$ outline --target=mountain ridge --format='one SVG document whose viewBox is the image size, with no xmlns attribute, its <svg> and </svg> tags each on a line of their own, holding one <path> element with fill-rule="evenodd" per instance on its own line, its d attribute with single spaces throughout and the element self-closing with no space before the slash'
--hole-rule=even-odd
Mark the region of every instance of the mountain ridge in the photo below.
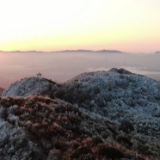
<svg viewBox="0 0 160 160">
<path fill-rule="evenodd" d="M 66 158 L 82 160 L 95 159 L 99 160 L 108 158 L 113 159 L 152 160 L 150 159 L 159 160 L 160 156 L 159 150 L 160 146 L 160 97 L 159 82 L 154 80 L 128 71 L 124 69 L 113 68 L 107 72 L 105 71 L 89 72 L 83 73 L 64 83 L 59 84 L 47 79 L 40 77 L 31 77 L 23 79 L 12 84 L 3 94 L 0 100 L 0 118 L 2 122 L 0 129 L 3 136 L 1 144 L 6 144 L 5 137 L 5 132 L 11 132 L 6 151 L 0 146 L 1 151 L 5 156 L 10 155 L 10 151 L 13 147 L 16 156 L 23 155 L 25 151 L 27 156 L 33 159 L 33 155 L 37 158 L 42 154 L 41 159 L 45 159 L 50 160 L 54 157 L 60 160 Z M 17 149 L 17 144 L 12 134 L 14 130 L 23 140 L 21 145 L 22 149 L 21 151 Z M 34 154 L 31 154 L 29 148 L 24 148 L 23 143 L 29 146 L 26 142 L 26 137 L 32 145 L 32 150 L 34 150 Z M 18 126 L 21 130 L 19 134 L 16 126 Z M 6 126 L 10 126 L 7 131 Z M 3 130 L 5 131 L 3 135 Z M 0 157 L 2 159 L 5 157 Z"/>
<path fill-rule="evenodd" d="M 114 53 L 125 53 L 117 50 L 105 50 L 107 49 L 99 50 L 91 50 L 79 49 L 77 50 L 68 50 L 54 51 L 47 51 L 49 52 L 43 51 L 38 51 L 34 50 L 28 51 L 22 51 L 18 50 L 14 51 L 0 51 L 2 53 L 10 53 L 8 52 L 14 53 L 18 53 L 16 52 L 20 53 L 22 52 L 23 53 L 34 53 L 32 52 L 37 53 L 47 53 L 62 52 L 99 52 Z"/>
</svg>

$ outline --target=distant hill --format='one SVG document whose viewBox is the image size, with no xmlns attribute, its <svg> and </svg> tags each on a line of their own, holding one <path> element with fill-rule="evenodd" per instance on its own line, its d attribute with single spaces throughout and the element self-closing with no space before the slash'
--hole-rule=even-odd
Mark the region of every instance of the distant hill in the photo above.
<svg viewBox="0 0 160 160">
<path fill-rule="evenodd" d="M 37 53 L 47 53 L 62 52 L 96 52 L 111 53 L 125 53 L 117 50 L 106 50 L 106 49 L 94 51 L 95 50 L 87 50 L 83 49 L 79 49 L 77 50 L 68 50 L 54 51 L 47 52 L 43 51 L 34 51 L 36 50 L 28 51 L 22 51 L 18 50 L 14 51 L 1 51 L 0 49 L 0 53 L 12 53 L 10 52 L 15 53 L 34 53 L 32 52 Z"/>
<path fill-rule="evenodd" d="M 78 50 L 68 50 L 58 51 L 61 52 L 100 52 L 113 53 L 123 53 L 123 52 L 116 50 L 104 50 L 106 49 L 94 51 L 95 50 L 88 50 L 80 49 Z"/>
<path fill-rule="evenodd" d="M 123 52 L 116 50 L 108 50 L 102 49 L 104 50 L 100 50 L 96 52 L 100 52 L 113 53 L 123 53 Z"/>
<path fill-rule="evenodd" d="M 22 51 L 18 50 L 12 51 L 4 51 L 0 50 L 0 53 L 34 53 L 32 52 L 39 53 L 43 53 L 43 51 L 37 51 L 33 50 L 29 51 Z M 44 53 L 45 53 L 45 52 L 44 51 Z"/>
<path fill-rule="evenodd" d="M 159 54 L 160 52 L 160 51 L 158 51 L 154 52 Z"/>
<path fill-rule="evenodd" d="M 67 50 L 57 51 L 60 52 L 95 52 L 92 50 L 88 50 L 80 49 L 78 50 Z"/>
</svg>

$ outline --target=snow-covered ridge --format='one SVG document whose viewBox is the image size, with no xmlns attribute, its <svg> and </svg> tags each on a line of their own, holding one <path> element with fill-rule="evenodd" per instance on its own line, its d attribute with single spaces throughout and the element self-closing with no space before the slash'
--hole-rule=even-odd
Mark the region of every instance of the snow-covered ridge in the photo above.
<svg viewBox="0 0 160 160">
<path fill-rule="evenodd" d="M 103 71 L 83 73 L 61 85 L 43 78 L 33 77 L 21 80 L 11 85 L 3 94 L 0 100 L 0 116 L 2 120 L 0 124 L 0 133 L 2 129 L 7 131 L 5 126 L 13 123 L 14 125 L 13 131 L 18 132 L 16 126 L 20 127 L 24 127 L 32 133 L 36 135 L 42 143 L 50 155 L 58 154 L 59 150 L 72 156 L 76 159 L 77 154 L 86 144 L 91 149 L 89 155 L 84 155 L 78 159 L 91 159 L 98 154 L 90 145 L 95 145 L 99 155 L 99 149 L 103 149 L 101 144 L 95 144 L 94 137 L 98 137 L 104 143 L 108 145 L 108 141 L 112 140 L 112 142 L 116 143 L 116 148 L 120 145 L 130 150 L 129 153 L 133 156 L 129 159 L 136 159 L 135 152 L 143 155 L 146 160 L 149 160 L 148 156 L 154 155 L 153 159 L 159 159 L 160 155 L 159 151 L 160 147 L 160 86 L 159 82 L 149 78 L 129 72 L 123 69 L 118 69 L 114 68 L 107 72 Z M 2 143 L 5 143 L 5 136 L 3 133 Z M 2 149 L 3 154 L 8 154 L 5 149 Z M 8 149 L 13 148 L 9 142 Z M 22 128 L 20 134 L 25 135 Z M 74 149 L 71 152 L 68 148 L 70 147 Z M 41 94 L 41 96 L 32 96 L 36 94 Z M 57 149 L 57 151 L 50 149 L 52 147 Z M 72 135 L 74 139 L 67 138 Z M 61 135 L 59 139 L 58 131 Z M 127 154 L 123 153 L 125 158 Z M 78 148 L 74 148 L 78 144 Z M 106 150 L 106 146 L 102 145 Z M 20 96 L 19 98 L 12 98 Z M 45 139 L 42 138 L 46 135 Z M 10 129 L 12 133 L 12 128 Z"/>
<path fill-rule="evenodd" d="M 91 112 L 96 113 L 102 116 L 107 117 L 118 122 L 122 122 L 124 120 L 129 120 L 133 124 L 135 129 L 140 133 L 143 133 L 148 135 L 152 135 L 154 134 L 159 137 L 160 133 L 158 130 L 160 130 L 160 86 L 159 82 L 149 78 L 131 73 L 122 69 L 120 70 L 113 69 L 108 72 L 103 71 L 84 73 L 67 82 L 63 87 L 56 89 L 58 90 L 53 90 L 53 96 L 58 97 L 87 110 Z M 153 130 L 157 130 L 156 132 Z"/>
<path fill-rule="evenodd" d="M 12 84 L 11 84 L 9 88 L 3 92 L 2 96 L 11 96 L 15 97 L 19 96 L 26 97 L 37 94 L 42 93 L 50 89 L 50 87 L 54 84 L 52 83 L 48 80 L 40 77 L 29 77 L 31 78 L 26 78 L 16 82 Z"/>
<path fill-rule="evenodd" d="M 120 72 L 112 69 L 111 70 L 107 72 L 103 71 L 99 71 L 95 72 L 84 73 L 78 76 L 67 82 L 67 86 L 72 85 L 76 83 L 86 86 L 86 90 L 89 86 L 96 85 L 100 90 L 101 91 L 110 91 L 107 89 L 111 89 L 112 92 L 114 88 L 115 90 L 116 88 L 115 96 L 118 97 L 120 96 L 121 97 L 125 95 L 130 97 L 132 94 L 136 94 L 141 93 L 144 97 L 142 98 L 158 98 L 160 93 L 160 83 L 157 81 L 140 75 L 134 74 L 128 71 L 122 71 L 122 73 L 118 73 Z"/>
</svg>

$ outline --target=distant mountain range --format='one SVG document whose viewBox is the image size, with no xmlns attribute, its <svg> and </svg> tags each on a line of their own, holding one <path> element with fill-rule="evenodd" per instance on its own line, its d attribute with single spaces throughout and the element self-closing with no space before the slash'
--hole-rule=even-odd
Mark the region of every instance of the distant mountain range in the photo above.
<svg viewBox="0 0 160 160">
<path fill-rule="evenodd" d="M 0 53 L 12 53 L 10 52 L 15 53 L 20 53 L 21 52 L 26 53 L 35 52 L 39 52 L 37 53 L 42 52 L 43 54 L 43 51 L 37 51 L 33 50 L 29 51 L 22 51 L 18 50 L 14 51 L 4 51 L 0 50 Z"/>
<path fill-rule="evenodd" d="M 123 52 L 118 50 L 108 50 L 104 49 L 100 50 L 91 50 L 80 49 L 76 50 L 67 50 L 53 51 L 47 51 L 49 52 L 45 51 L 38 51 L 34 50 L 24 51 L 19 50 L 11 51 L 4 51 L 0 50 L 0 53 L 22 53 L 20 52 L 25 53 L 34 53 L 32 52 L 37 53 L 49 53 L 64 52 L 94 52 L 109 53 L 125 53 L 127 52 Z M 157 54 L 158 53 L 159 55 L 160 51 L 157 51 L 153 53 Z"/>
<path fill-rule="evenodd" d="M 100 52 L 113 53 L 123 53 L 123 52 L 116 50 L 104 50 L 106 49 L 94 51 L 92 50 L 88 50 L 80 49 L 78 50 L 69 50 L 57 51 L 60 52 Z"/>
<path fill-rule="evenodd" d="M 0 50 L 0 53 L 9 53 L 7 52 L 18 53 L 22 52 L 25 53 L 32 53 L 30 52 L 34 53 L 33 52 L 37 53 L 42 52 L 40 53 L 45 53 L 60 52 L 96 52 L 111 53 L 125 53 L 117 50 L 106 50 L 106 49 L 94 51 L 95 50 L 90 50 L 80 49 L 78 50 L 69 50 L 55 51 L 46 52 L 42 51 L 34 51 L 36 50 L 28 51 L 18 51 L 20 50 L 12 51 L 4 51 Z"/>
</svg>

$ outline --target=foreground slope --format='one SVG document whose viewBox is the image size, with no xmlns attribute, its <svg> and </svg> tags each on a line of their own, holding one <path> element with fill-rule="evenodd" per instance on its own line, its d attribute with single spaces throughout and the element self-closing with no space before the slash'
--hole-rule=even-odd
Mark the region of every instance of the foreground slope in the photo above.
<svg viewBox="0 0 160 160">
<path fill-rule="evenodd" d="M 122 146 L 118 146 L 118 143 L 114 140 L 118 134 L 117 124 L 109 120 L 98 116 L 92 115 L 83 111 L 79 110 L 79 108 L 67 103 L 60 100 L 51 99 L 46 97 L 40 96 L 33 96 L 26 99 L 22 98 L 18 98 L 8 97 L 0 99 L 0 136 L 1 134 L 0 143 L 0 159 L 6 160 L 13 159 L 22 159 L 26 160 L 31 159 L 37 160 L 70 159 L 96 159 L 94 158 L 102 159 L 102 157 L 114 158 L 135 157 L 135 152 L 131 152 L 131 151 Z M 107 138 L 112 144 L 106 142 Z M 137 155 L 138 158 L 142 157 L 141 155 Z"/>
<path fill-rule="evenodd" d="M 159 159 L 160 155 L 160 104 L 159 82 L 156 81 L 143 76 L 137 75 L 123 69 L 112 69 L 107 72 L 102 71 L 96 72 L 84 73 L 67 82 L 64 84 L 57 84 L 47 79 L 34 77 L 22 80 L 11 85 L 3 94 L 4 97 L 0 101 L 2 113 L 2 122 L 7 123 L 2 126 L 10 125 L 15 129 L 19 128 L 33 144 L 37 146 L 36 150 L 37 156 L 41 153 L 45 159 L 53 154 L 59 156 L 60 159 L 64 159 L 67 157 L 71 157 L 71 159 L 92 159 L 96 158 L 101 159 L 109 157 L 115 159 L 114 155 L 120 158 L 141 159 L 142 157 L 146 159 Z M 17 96 L 28 97 L 26 98 L 12 98 Z M 9 110 L 13 110 L 13 113 L 8 114 Z M 32 96 L 40 93 L 42 96 Z M 51 98 L 45 98 L 46 94 Z M 63 153 L 61 158 L 59 152 Z M 9 147 L 6 151 L 2 150 L 3 152 L 8 151 Z M 18 155 L 18 150 L 15 151 Z"/>
</svg>

